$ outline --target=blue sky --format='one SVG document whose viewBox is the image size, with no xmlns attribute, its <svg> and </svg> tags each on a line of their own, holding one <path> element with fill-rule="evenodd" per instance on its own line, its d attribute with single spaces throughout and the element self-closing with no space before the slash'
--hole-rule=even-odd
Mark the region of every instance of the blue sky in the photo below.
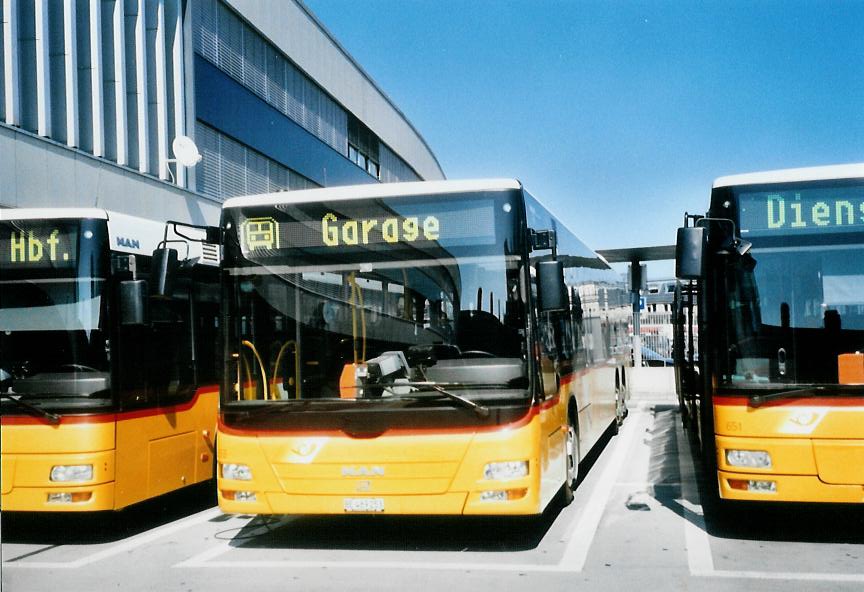
<svg viewBox="0 0 864 592">
<path fill-rule="evenodd" d="M 769 169 L 864 161 L 864 1 L 830 2 L 683 2 L 560 2 L 532 1 L 306 0 L 307 5 L 415 125 L 437 156 L 448 178 L 517 177 L 594 249 L 671 244 L 684 212 L 705 212 L 712 180 L 722 175 Z M 671 276 L 672 264 L 652 264 L 648 276 Z"/>
</svg>

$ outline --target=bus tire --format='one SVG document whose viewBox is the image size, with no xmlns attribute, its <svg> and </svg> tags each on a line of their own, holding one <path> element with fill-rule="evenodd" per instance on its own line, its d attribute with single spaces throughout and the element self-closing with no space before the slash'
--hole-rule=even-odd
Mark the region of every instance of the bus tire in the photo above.
<svg viewBox="0 0 864 592">
<path fill-rule="evenodd" d="M 612 424 L 611 431 L 613 436 L 618 434 L 620 426 L 622 425 L 624 420 L 623 411 L 624 404 L 623 401 L 623 390 L 620 382 L 618 370 L 616 368 L 615 383 L 615 417 Z"/>
<path fill-rule="evenodd" d="M 572 401 L 568 407 L 567 418 L 567 431 L 565 444 L 566 468 L 566 473 L 565 482 L 562 488 L 562 506 L 568 506 L 574 499 L 574 493 L 578 481 L 580 453 L 578 427 L 578 423 L 575 403 Z"/>
</svg>

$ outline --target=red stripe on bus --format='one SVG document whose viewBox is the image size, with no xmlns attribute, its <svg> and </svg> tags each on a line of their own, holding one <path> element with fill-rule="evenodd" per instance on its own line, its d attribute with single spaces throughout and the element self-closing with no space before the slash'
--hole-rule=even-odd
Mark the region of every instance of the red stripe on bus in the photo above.
<svg viewBox="0 0 864 592">
<path fill-rule="evenodd" d="M 218 393 L 219 388 L 213 385 L 197 389 L 194 395 L 189 401 L 175 405 L 140 409 L 119 413 L 114 412 L 110 413 L 86 415 L 60 415 L 60 424 L 51 424 L 48 419 L 37 416 L 3 416 L 0 420 L 0 425 L 61 425 L 109 423 L 162 415 L 187 411 L 196 405 L 201 395 L 213 393 Z"/>
<path fill-rule="evenodd" d="M 490 432 L 524 427 L 541 411 L 539 406 L 533 404 L 523 417 L 513 422 L 490 426 L 469 426 L 453 428 L 440 427 L 407 429 L 403 428 L 396 428 L 386 430 L 379 435 L 395 436 L 444 434 L 465 434 L 481 432 Z M 338 429 L 312 430 L 301 428 L 294 430 L 290 428 L 278 429 L 240 429 L 227 426 L 220 415 L 218 426 L 219 431 L 229 435 L 255 437 L 351 437 L 350 433 Z"/>
<path fill-rule="evenodd" d="M 758 406 L 758 408 L 787 406 L 792 407 L 860 407 L 864 408 L 864 392 L 861 396 L 843 397 L 819 397 L 795 398 L 767 401 Z M 748 397 L 734 396 L 715 396 L 713 399 L 714 404 L 720 406 L 728 406 L 747 407 L 750 401 Z"/>
<path fill-rule="evenodd" d="M 425 428 L 405 429 L 397 428 L 384 431 L 381 435 L 416 435 L 439 434 L 461 434 L 483 432 L 490 432 L 524 427 L 537 415 L 558 405 L 561 400 L 560 390 L 554 397 L 531 405 L 526 415 L 516 421 L 505 424 L 490 426 L 470 426 L 455 428 Z M 297 437 L 344 437 L 350 435 L 343 431 L 336 429 L 319 430 L 297 429 L 286 428 L 282 429 L 242 429 L 226 426 L 220 413 L 218 424 L 218 431 L 230 435 L 256 437 L 280 436 Z M 565 386 L 576 380 L 580 376 L 588 373 L 588 368 L 566 374 L 560 378 L 560 386 Z"/>
</svg>

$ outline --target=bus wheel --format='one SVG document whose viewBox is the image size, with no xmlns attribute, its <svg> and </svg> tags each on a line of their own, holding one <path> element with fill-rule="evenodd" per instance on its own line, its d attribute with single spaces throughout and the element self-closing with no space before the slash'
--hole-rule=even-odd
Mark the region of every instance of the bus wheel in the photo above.
<svg viewBox="0 0 864 592">
<path fill-rule="evenodd" d="M 577 420 L 574 407 L 571 405 L 567 415 L 566 454 L 566 480 L 562 490 L 563 494 L 563 505 L 568 505 L 573 501 L 578 477 L 579 463 L 580 455 Z"/>
<path fill-rule="evenodd" d="M 618 369 L 616 369 L 615 376 L 615 417 L 612 426 L 612 430 L 611 432 L 613 436 L 619 434 L 619 428 L 623 422 L 623 416 L 622 412 L 623 404 L 623 390 L 622 388 Z"/>
</svg>

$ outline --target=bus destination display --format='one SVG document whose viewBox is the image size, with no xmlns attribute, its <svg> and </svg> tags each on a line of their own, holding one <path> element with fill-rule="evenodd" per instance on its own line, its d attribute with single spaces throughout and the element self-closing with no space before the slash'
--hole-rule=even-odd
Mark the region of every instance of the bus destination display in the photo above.
<svg viewBox="0 0 864 592">
<path fill-rule="evenodd" d="M 24 269 L 71 268 L 75 266 L 77 261 L 77 231 L 75 227 L 53 224 L 33 223 L 3 223 L 0 227 L 0 267 L 7 269 Z"/>
<path fill-rule="evenodd" d="M 819 232 L 831 232 L 864 231 L 864 187 L 825 188 L 803 189 L 785 192 L 779 191 L 739 193 L 741 234 L 747 236 L 761 236 L 807 234 Z"/>
<path fill-rule="evenodd" d="M 413 208 L 397 213 L 378 207 L 363 211 L 355 208 L 343 212 L 333 208 L 318 209 L 309 220 L 286 220 L 272 215 L 247 217 L 239 223 L 241 249 L 246 257 L 262 257 L 273 256 L 286 249 L 311 248 L 343 252 L 372 247 L 378 248 L 434 245 L 442 247 L 491 245 L 496 243 L 494 211 L 492 202 L 447 208 Z M 478 232 L 478 228 L 486 228 L 486 232 Z"/>
</svg>

